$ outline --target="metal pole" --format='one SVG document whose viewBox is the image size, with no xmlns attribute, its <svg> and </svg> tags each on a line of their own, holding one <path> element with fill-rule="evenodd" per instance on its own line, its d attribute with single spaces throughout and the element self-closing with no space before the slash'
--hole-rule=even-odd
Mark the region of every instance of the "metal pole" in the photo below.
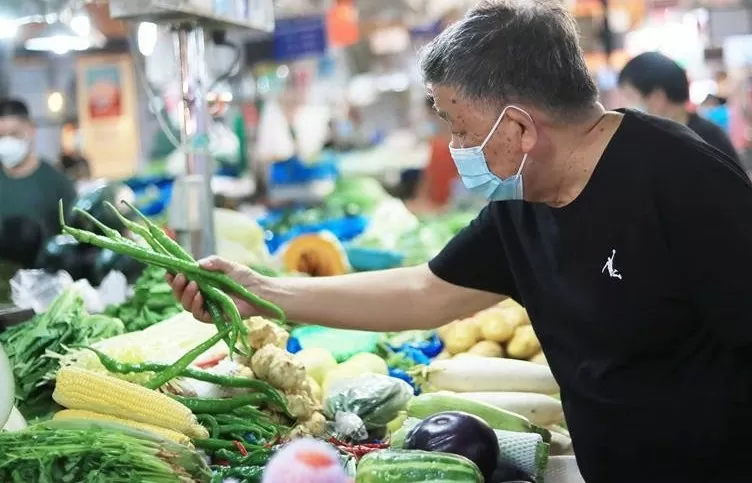
<svg viewBox="0 0 752 483">
<path fill-rule="evenodd" d="M 202 28 L 181 26 L 174 31 L 174 46 L 179 65 L 179 73 L 181 89 L 180 112 L 180 134 L 181 142 L 186 151 L 186 162 L 185 173 L 176 180 L 169 212 L 169 224 L 175 230 L 179 243 L 198 259 L 215 253 L 213 213 L 214 204 L 211 182 L 213 171 L 213 164 L 208 152 L 208 108 L 206 96 L 206 73 L 204 36 Z"/>
<path fill-rule="evenodd" d="M 5 98 L 11 96 L 11 75 L 13 68 L 13 44 L 12 40 L 0 40 L 0 98 Z"/>
</svg>

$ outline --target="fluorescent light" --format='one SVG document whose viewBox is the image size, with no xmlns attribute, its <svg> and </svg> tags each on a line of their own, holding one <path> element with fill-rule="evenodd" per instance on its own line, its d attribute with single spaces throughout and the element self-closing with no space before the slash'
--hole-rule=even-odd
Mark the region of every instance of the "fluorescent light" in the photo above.
<svg viewBox="0 0 752 483">
<path fill-rule="evenodd" d="M 154 51 L 158 38 L 158 29 L 156 24 L 148 22 L 143 22 L 139 24 L 137 32 L 137 38 L 138 48 L 141 54 L 146 57 L 150 56 Z"/>
<path fill-rule="evenodd" d="M 25 42 L 24 46 L 27 50 L 55 52 L 55 53 L 62 54 L 72 51 L 80 51 L 85 50 L 91 47 L 92 43 L 89 38 L 78 35 L 71 27 L 61 22 L 55 22 L 44 27 L 41 32 Z"/>
</svg>

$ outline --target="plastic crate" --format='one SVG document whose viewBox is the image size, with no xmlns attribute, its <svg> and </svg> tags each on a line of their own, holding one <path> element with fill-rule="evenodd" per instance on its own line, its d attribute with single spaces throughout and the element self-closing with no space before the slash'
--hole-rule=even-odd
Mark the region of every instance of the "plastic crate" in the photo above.
<svg viewBox="0 0 752 483">
<path fill-rule="evenodd" d="M 393 251 L 361 247 L 349 245 L 346 248 L 347 257 L 353 269 L 357 271 L 366 271 L 381 270 L 399 267 L 402 263 L 404 257 L 401 253 Z"/>
</svg>

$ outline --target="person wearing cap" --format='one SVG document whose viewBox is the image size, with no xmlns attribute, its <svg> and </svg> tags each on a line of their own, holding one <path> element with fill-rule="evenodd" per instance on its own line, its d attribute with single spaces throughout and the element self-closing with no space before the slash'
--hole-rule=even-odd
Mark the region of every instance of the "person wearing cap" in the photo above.
<svg viewBox="0 0 752 483">
<path fill-rule="evenodd" d="M 36 151 L 34 146 L 36 130 L 28 109 L 23 101 L 16 99 L 1 99 L 0 104 L 0 223 L 7 224 L 12 219 L 14 224 L 21 222 L 25 225 L 34 225 L 34 230 L 43 240 L 59 233 L 58 204 L 60 200 L 69 208 L 76 199 L 76 193 L 73 183 L 69 180 L 50 163 L 41 159 Z M 13 236 L 6 232 L 4 236 Z M 18 238 L 18 243 L 24 242 Z"/>
</svg>

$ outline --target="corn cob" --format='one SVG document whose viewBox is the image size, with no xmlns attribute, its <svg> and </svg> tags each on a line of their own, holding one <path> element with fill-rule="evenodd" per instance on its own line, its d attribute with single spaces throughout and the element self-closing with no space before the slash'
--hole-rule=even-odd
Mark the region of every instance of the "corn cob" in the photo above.
<svg viewBox="0 0 752 483">
<path fill-rule="evenodd" d="M 112 422 L 154 434 L 184 445 L 191 447 L 193 446 L 189 437 L 179 432 L 149 424 L 138 422 L 117 417 L 84 410 L 65 409 L 56 413 L 53 419 L 58 420 L 68 420 L 107 421 Z"/>
<path fill-rule="evenodd" d="M 182 433 L 194 439 L 208 438 L 208 431 L 200 425 L 191 411 L 183 405 L 163 394 L 123 380 L 84 369 L 68 366 L 58 370 L 53 398 L 57 403 L 66 408 L 90 411 L 165 428 Z"/>
</svg>

